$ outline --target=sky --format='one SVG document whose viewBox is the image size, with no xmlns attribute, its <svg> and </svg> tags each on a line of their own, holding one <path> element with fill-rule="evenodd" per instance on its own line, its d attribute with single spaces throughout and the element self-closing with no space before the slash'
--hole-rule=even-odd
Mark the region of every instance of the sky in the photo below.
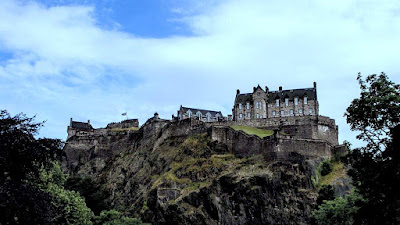
<svg viewBox="0 0 400 225">
<path fill-rule="evenodd" d="M 141 125 L 157 111 L 161 118 L 169 119 L 178 110 L 180 105 L 222 111 L 224 115 L 231 114 L 237 88 L 243 93 L 251 92 L 254 86 L 268 86 L 270 90 L 306 88 L 312 87 L 314 80 L 317 84 L 320 114 L 333 118 L 339 126 L 339 143 L 348 140 L 356 147 L 363 144 L 355 139 L 357 133 L 350 130 L 343 115 L 352 100 L 359 96 L 359 87 L 356 79 L 358 71 L 364 76 L 385 72 L 393 82 L 400 83 L 399 53 L 400 49 L 400 0 L 373 1 L 369 0 L 306 0 L 302 1 L 236 0 L 73 0 L 0 0 L 0 109 L 6 109 L 13 115 L 22 112 L 30 117 L 36 115 L 36 121 L 47 121 L 40 131 L 40 137 L 59 138 L 65 140 L 70 118 L 79 121 L 90 121 L 95 128 L 104 127 L 109 123 L 126 119 L 120 114 L 127 112 L 129 118 L 139 118 Z"/>
</svg>

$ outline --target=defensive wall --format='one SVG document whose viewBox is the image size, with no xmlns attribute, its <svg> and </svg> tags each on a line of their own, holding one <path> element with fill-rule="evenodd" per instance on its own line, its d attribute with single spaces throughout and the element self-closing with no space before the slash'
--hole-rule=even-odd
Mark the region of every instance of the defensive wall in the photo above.
<svg viewBox="0 0 400 225">
<path fill-rule="evenodd" d="M 303 139 L 285 134 L 284 135 L 276 129 L 273 135 L 262 138 L 255 135 L 250 135 L 242 131 L 238 131 L 226 126 L 212 126 L 209 130 L 212 140 L 226 145 L 227 149 L 234 154 L 241 157 L 247 157 L 260 154 L 264 156 L 266 160 L 284 159 L 288 158 L 290 154 L 294 152 L 309 157 L 330 157 L 332 154 L 332 149 L 333 145 L 326 141 L 322 140 Z"/>
<path fill-rule="evenodd" d="M 256 119 L 248 120 L 230 121 L 226 121 L 206 123 L 207 127 L 216 126 L 231 126 L 235 125 L 248 126 L 271 130 L 280 129 L 283 133 L 305 139 L 323 140 L 328 142 L 333 145 L 338 145 L 338 127 L 333 119 L 323 116 L 313 115 L 315 116 L 288 117 L 282 118 L 272 118 Z"/>
</svg>

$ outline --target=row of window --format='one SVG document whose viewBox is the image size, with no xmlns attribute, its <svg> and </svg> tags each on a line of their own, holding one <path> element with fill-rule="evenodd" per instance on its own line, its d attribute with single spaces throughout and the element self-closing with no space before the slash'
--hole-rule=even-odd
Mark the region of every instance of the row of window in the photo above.
<svg viewBox="0 0 400 225">
<path fill-rule="evenodd" d="M 296 109 L 296 113 L 298 112 L 300 114 L 304 113 L 303 112 L 303 111 L 304 110 L 300 109 L 297 111 Z M 294 110 L 292 109 L 290 109 L 289 114 L 292 115 L 294 114 Z M 311 108 L 309 108 L 309 114 L 312 114 L 313 113 L 313 109 Z M 280 115 L 285 115 L 285 111 L 283 110 L 282 109 Z M 276 116 L 276 111 L 272 111 L 272 115 L 275 116 Z"/>
<path fill-rule="evenodd" d="M 293 115 L 294 114 L 294 110 L 292 109 L 289 111 L 289 115 Z M 296 114 L 298 111 L 298 113 L 302 114 L 304 110 L 300 109 L 297 111 L 296 109 Z M 258 119 L 263 117 L 261 115 L 257 113 L 256 116 L 257 120 Z M 313 113 L 313 109 L 311 108 L 309 108 L 309 114 L 312 114 Z M 285 115 L 285 111 L 283 109 L 280 113 L 280 115 Z M 272 115 L 275 116 L 276 116 L 277 112 L 276 111 L 272 111 Z M 241 112 L 239 115 L 239 118 L 243 118 L 243 114 Z M 249 118 L 251 117 L 251 113 L 247 113 L 247 117 Z"/>
<path fill-rule="evenodd" d="M 303 102 L 304 104 L 308 104 L 308 100 L 307 96 L 304 96 Z M 288 106 L 289 104 L 289 98 L 285 98 L 285 105 Z M 298 105 L 298 97 L 295 97 L 294 100 L 294 104 L 297 105 Z M 276 105 L 278 108 L 280 104 L 280 100 L 278 99 L 276 99 Z"/>
<path fill-rule="evenodd" d="M 262 109 L 262 102 L 256 102 L 256 108 L 258 109 Z M 304 104 L 308 104 L 308 100 L 307 96 L 304 96 L 303 102 Z M 285 98 L 285 105 L 288 106 L 289 104 L 289 98 Z M 298 97 L 295 97 L 294 100 L 294 104 L 297 105 L 298 105 Z M 280 100 L 278 99 L 276 99 L 276 105 L 278 108 L 280 104 Z M 248 101 L 246 104 L 246 109 L 250 109 L 250 104 Z M 242 103 L 239 103 L 239 109 L 242 109 Z"/>
<path fill-rule="evenodd" d="M 196 115 L 200 120 L 202 117 L 202 113 L 198 111 L 196 114 Z M 211 114 L 207 113 L 206 115 L 207 121 L 210 121 L 211 119 Z M 192 112 L 191 111 L 187 111 L 186 113 L 189 118 L 192 116 Z M 217 113 L 215 117 L 216 117 L 217 121 L 219 119 L 220 115 Z"/>
</svg>

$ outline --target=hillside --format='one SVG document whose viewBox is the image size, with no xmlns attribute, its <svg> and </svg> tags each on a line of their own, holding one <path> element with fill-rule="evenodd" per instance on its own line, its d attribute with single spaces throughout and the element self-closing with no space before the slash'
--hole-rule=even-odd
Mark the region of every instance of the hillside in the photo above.
<svg viewBox="0 0 400 225">
<path fill-rule="evenodd" d="M 74 175 L 88 176 L 100 184 L 108 194 L 107 202 L 114 208 L 153 224 L 309 224 L 311 212 L 314 208 L 317 195 L 312 183 L 316 178 L 316 169 L 323 159 L 331 157 L 331 152 L 310 150 L 311 154 L 291 149 L 287 151 L 280 149 L 276 134 L 263 138 L 238 131 L 228 127 L 216 128 L 207 126 L 202 122 L 190 119 L 173 122 L 151 117 L 139 130 L 132 129 L 108 130 L 104 132 L 87 134 L 82 132 L 69 138 L 64 148 L 65 154 L 64 166 Z M 275 150 L 252 149 L 251 154 L 244 154 L 222 141 L 216 141 L 216 136 L 221 136 L 221 132 L 225 132 L 236 140 L 241 140 L 247 143 L 263 142 L 278 146 Z"/>
</svg>

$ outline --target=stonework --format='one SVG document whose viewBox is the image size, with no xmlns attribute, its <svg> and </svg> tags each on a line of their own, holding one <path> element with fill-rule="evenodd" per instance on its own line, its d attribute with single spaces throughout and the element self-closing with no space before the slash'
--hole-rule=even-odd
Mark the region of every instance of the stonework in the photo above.
<svg viewBox="0 0 400 225">
<path fill-rule="evenodd" d="M 237 121 L 244 120 L 254 120 L 270 118 L 295 117 L 314 115 L 319 115 L 319 107 L 317 97 L 316 83 L 314 82 L 313 88 L 309 88 L 288 90 L 282 90 L 281 86 L 278 91 L 269 91 L 268 87 L 265 87 L 265 90 L 258 86 L 253 88 L 253 92 L 249 93 L 241 94 L 239 89 L 237 92 L 234 105 L 232 110 L 233 116 L 233 120 Z"/>
</svg>

